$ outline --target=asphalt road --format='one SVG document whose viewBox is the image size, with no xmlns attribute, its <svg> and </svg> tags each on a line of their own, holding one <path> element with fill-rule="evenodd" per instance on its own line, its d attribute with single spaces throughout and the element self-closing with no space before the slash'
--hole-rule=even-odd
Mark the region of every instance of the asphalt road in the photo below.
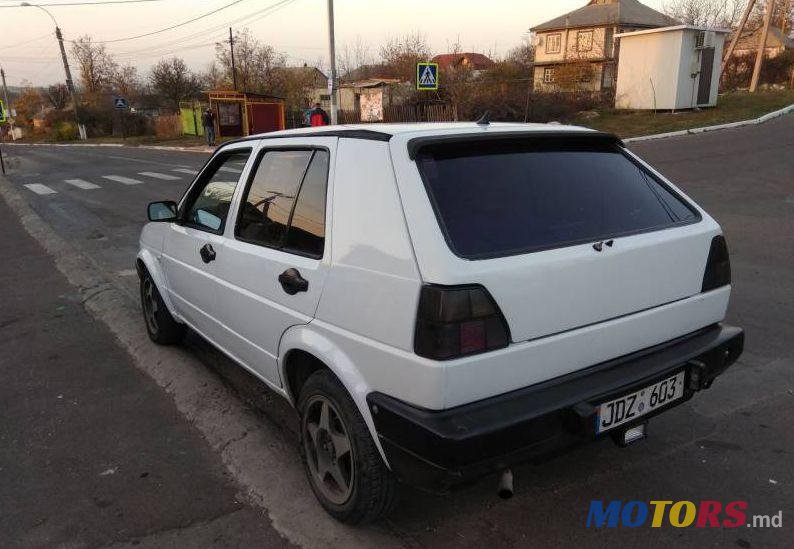
<svg viewBox="0 0 794 549">
<path fill-rule="evenodd" d="M 503 503 L 495 497 L 495 479 L 489 479 L 454 495 L 437 497 L 406 490 L 393 518 L 380 526 L 361 530 L 360 545 L 383 546 L 383 539 L 405 547 L 467 547 L 582 546 L 586 547 L 687 546 L 787 547 L 793 538 L 790 522 L 794 506 L 794 329 L 794 162 L 794 117 L 788 116 L 765 125 L 642 143 L 632 147 L 707 209 L 723 225 L 732 254 L 734 289 L 728 320 L 747 329 L 746 354 L 711 389 L 696 396 L 692 401 L 652 420 L 649 440 L 624 450 L 606 441 L 584 447 L 545 464 L 517 469 L 517 492 L 513 499 Z M 203 154 L 115 148 L 5 147 L 12 160 L 9 180 L 33 209 L 58 233 L 84 254 L 132 300 L 136 298 L 137 280 L 132 267 L 138 233 L 145 220 L 145 203 L 159 199 L 177 199 L 191 180 L 188 174 L 173 170 L 196 169 L 207 159 Z M 585 525 L 590 500 L 747 500 L 749 514 L 783 514 L 783 528 L 649 528 L 588 529 Z M 192 359 L 214 374 L 265 425 L 274 425 L 294 443 L 294 422 L 288 406 L 264 393 L 260 386 L 193 336 L 186 345 Z M 299 467 L 296 444 L 288 443 L 277 451 L 290 475 Z M 306 490 L 278 493 L 295 500 L 289 504 L 301 509 L 315 505 Z M 141 184 L 127 185 L 105 178 L 109 174 L 141 180 Z M 101 187 L 82 190 L 64 180 L 81 179 Z M 38 194 L 24 185 L 43 184 L 55 193 Z M 153 172 L 181 178 L 169 180 L 139 174 Z M 265 497 L 273 515 L 281 504 Z M 319 523 L 307 523 L 305 532 L 321 527 Z M 250 462 L 249 467 L 269 467 L 263 463 Z M 267 492 L 268 486 L 249 490 Z"/>
</svg>

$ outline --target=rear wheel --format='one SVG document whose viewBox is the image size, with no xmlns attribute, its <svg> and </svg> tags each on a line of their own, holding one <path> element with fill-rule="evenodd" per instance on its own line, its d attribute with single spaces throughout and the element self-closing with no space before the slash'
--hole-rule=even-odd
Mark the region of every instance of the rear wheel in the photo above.
<svg viewBox="0 0 794 549">
<path fill-rule="evenodd" d="M 150 274 L 145 270 L 140 281 L 141 304 L 148 335 L 153 342 L 164 345 L 175 344 L 182 341 L 186 332 L 186 326 L 177 322 L 169 312 Z"/>
<path fill-rule="evenodd" d="M 308 478 L 315 495 L 327 512 L 336 519 L 349 524 L 355 524 L 375 521 L 391 511 L 396 495 L 396 481 L 384 463 L 373 441 L 366 424 L 350 396 L 333 374 L 327 370 L 319 370 L 310 376 L 300 392 L 299 409 L 301 420 L 301 453 Z"/>
</svg>

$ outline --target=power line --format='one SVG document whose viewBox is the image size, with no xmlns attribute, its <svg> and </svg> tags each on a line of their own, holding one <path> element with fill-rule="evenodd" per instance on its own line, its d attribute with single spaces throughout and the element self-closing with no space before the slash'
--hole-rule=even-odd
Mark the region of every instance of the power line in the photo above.
<svg viewBox="0 0 794 549">
<path fill-rule="evenodd" d="M 283 0 L 267 7 L 242 16 L 233 20 L 209 27 L 193 33 L 164 42 L 135 50 L 130 50 L 114 53 L 115 56 L 124 57 L 130 57 L 162 51 L 168 53 L 167 48 L 191 42 L 193 40 L 203 40 L 201 41 L 213 40 L 217 41 L 221 39 L 229 26 L 234 26 L 243 22 L 250 24 L 270 15 L 283 8 L 296 0 Z"/>
<path fill-rule="evenodd" d="M 123 38 L 100 41 L 94 41 L 95 44 L 102 44 L 113 43 L 137 39 L 150 36 L 178 28 L 204 18 L 219 12 L 247 0 L 234 0 L 234 1 L 221 7 L 190 19 L 168 27 L 154 31 L 138 35 Z"/>
<path fill-rule="evenodd" d="M 76 6 L 90 6 L 99 5 L 122 4 L 129 4 L 149 2 L 160 2 L 165 0 L 101 0 L 94 2 L 89 2 L 85 1 L 81 2 L 55 3 L 51 3 L 31 4 L 31 7 L 39 6 L 44 7 Z M 11 4 L 7 5 L 0 5 L 0 8 L 15 8 L 22 7 L 18 4 Z"/>
</svg>

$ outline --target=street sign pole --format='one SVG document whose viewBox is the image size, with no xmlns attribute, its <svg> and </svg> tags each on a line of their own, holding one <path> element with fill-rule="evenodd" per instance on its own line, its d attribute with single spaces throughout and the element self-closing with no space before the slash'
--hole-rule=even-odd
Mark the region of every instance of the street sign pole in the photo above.
<svg viewBox="0 0 794 549">
<path fill-rule="evenodd" d="M 328 16 L 329 38 L 330 74 L 330 81 L 329 86 L 331 93 L 331 112 L 330 114 L 331 124 L 335 125 L 338 123 L 337 86 L 336 64 L 335 43 L 334 20 L 334 7 L 333 0 L 328 0 Z"/>
</svg>

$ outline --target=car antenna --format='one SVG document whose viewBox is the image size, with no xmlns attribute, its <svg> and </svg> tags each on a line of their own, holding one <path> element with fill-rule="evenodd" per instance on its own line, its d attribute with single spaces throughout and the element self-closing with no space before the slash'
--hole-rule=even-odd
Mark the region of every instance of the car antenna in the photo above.
<svg viewBox="0 0 794 549">
<path fill-rule="evenodd" d="M 480 126 L 486 126 L 490 125 L 490 111 L 486 110 L 482 116 L 476 121 L 476 124 Z"/>
</svg>

